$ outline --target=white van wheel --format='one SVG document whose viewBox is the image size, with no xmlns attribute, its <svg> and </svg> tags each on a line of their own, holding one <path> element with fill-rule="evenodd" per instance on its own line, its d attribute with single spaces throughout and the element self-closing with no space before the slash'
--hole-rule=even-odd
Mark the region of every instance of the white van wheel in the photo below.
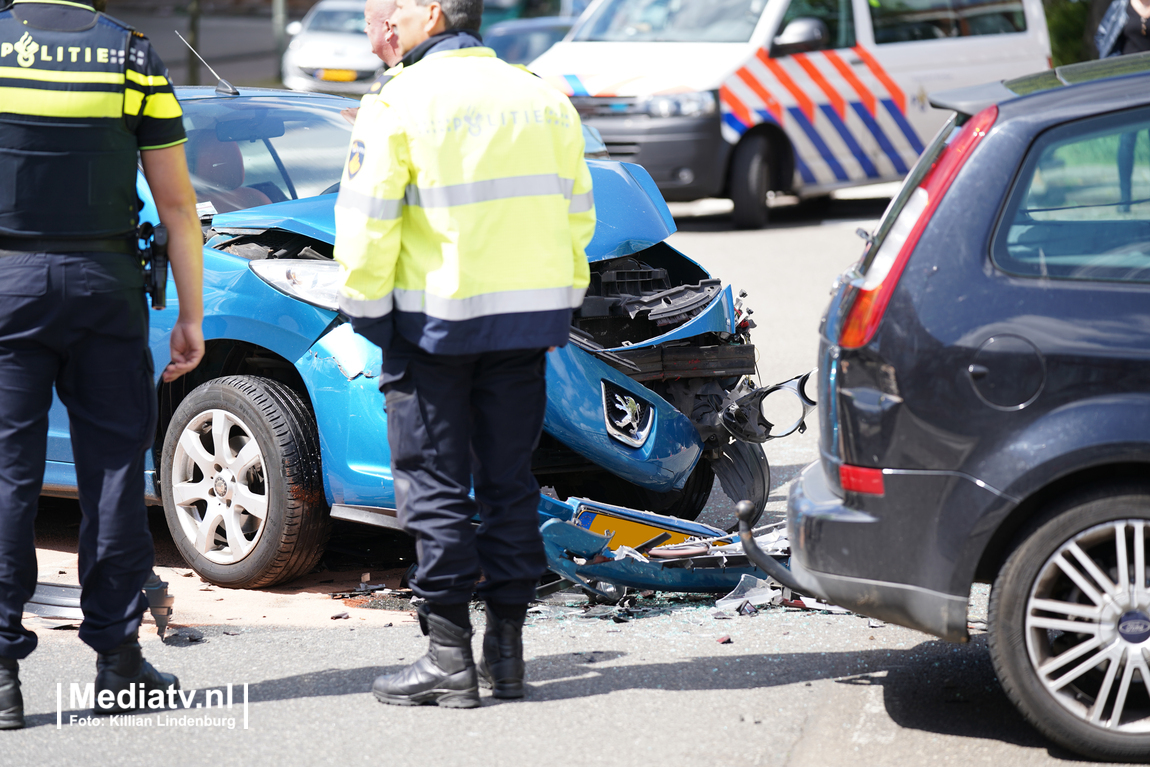
<svg viewBox="0 0 1150 767">
<path fill-rule="evenodd" d="M 735 149 L 732 158 L 730 174 L 730 196 L 734 205 L 732 216 L 736 227 L 746 229 L 759 229 L 766 225 L 769 215 L 767 204 L 770 175 L 770 145 L 767 137 L 759 132 L 744 137 Z"/>
</svg>

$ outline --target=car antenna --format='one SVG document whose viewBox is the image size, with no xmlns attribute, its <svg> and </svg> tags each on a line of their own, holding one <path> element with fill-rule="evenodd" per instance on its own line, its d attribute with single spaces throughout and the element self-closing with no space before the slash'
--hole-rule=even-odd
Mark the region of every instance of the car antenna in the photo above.
<svg viewBox="0 0 1150 767">
<path fill-rule="evenodd" d="M 209 70 L 218 80 L 215 90 L 216 94 L 225 95 L 236 96 L 240 95 L 239 91 L 232 84 L 221 77 L 216 72 L 176 29 L 175 32 L 180 39 Z"/>
</svg>

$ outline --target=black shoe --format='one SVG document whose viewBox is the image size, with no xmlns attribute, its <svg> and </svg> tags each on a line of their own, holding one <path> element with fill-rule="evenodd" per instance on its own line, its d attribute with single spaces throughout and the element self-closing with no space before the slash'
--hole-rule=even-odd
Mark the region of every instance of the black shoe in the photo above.
<svg viewBox="0 0 1150 767">
<path fill-rule="evenodd" d="M 429 649 L 426 655 L 396 674 L 377 677 L 373 683 L 372 690 L 376 698 L 383 703 L 408 706 L 430 704 L 453 708 L 471 708 L 480 706 L 476 673 L 471 646 L 472 631 L 469 627 L 457 626 L 445 618 L 431 613 L 426 603 L 417 608 L 421 626 L 430 640 Z"/>
<path fill-rule="evenodd" d="M 483 640 L 483 651 L 478 667 L 479 682 L 485 687 L 493 689 L 493 697 L 503 699 L 518 699 L 524 697 L 524 679 L 525 669 L 522 639 L 523 619 L 499 619 L 488 605 L 486 612 L 487 622 Z"/>
<path fill-rule="evenodd" d="M 19 729 L 25 726 L 23 703 L 18 674 L 18 663 L 15 659 L 0 658 L 0 730 Z"/>
<path fill-rule="evenodd" d="M 103 715 L 121 714 L 147 707 L 149 694 L 154 690 L 180 690 L 178 678 L 174 675 L 159 672 L 143 658 L 137 635 L 133 635 L 116 648 L 108 652 L 98 654 L 95 687 L 95 699 L 94 714 Z M 115 695 L 111 705 L 101 705 L 101 692 L 110 691 Z"/>
</svg>

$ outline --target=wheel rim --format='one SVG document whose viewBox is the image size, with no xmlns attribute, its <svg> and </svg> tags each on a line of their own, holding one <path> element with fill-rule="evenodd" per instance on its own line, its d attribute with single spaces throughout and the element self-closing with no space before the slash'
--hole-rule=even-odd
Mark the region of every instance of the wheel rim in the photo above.
<svg viewBox="0 0 1150 767">
<path fill-rule="evenodd" d="M 192 419 L 181 433 L 174 452 L 172 479 L 172 496 L 182 532 L 195 551 L 213 563 L 225 565 L 235 564 L 251 554 L 263 532 L 268 506 L 268 493 L 264 458 L 250 428 L 235 415 L 223 410 L 213 409 L 201 413 Z"/>
<path fill-rule="evenodd" d="M 1142 520 L 1118 520 L 1084 530 L 1062 545 L 1043 565 L 1028 598 L 1025 635 L 1028 654 L 1037 679 L 1059 704 L 1083 721 L 1110 732 L 1150 733 L 1150 572 L 1147 568 L 1147 536 L 1150 532 L 1150 524 Z"/>
</svg>

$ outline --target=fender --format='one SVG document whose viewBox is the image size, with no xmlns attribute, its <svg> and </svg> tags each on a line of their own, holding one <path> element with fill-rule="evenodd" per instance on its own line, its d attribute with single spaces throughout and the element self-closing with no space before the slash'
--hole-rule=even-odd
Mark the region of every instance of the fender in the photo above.
<svg viewBox="0 0 1150 767">
<path fill-rule="evenodd" d="M 965 593 L 973 579 L 975 570 L 989 541 L 1018 505 L 1055 481 L 1082 470 L 1114 463 L 1145 462 L 1150 468 L 1150 394 L 1130 393 L 1110 395 L 1073 402 L 1050 412 L 1019 433 L 1011 434 L 1008 442 L 980 456 L 962 476 L 968 481 L 958 482 L 938 515 L 940 519 L 965 520 L 970 527 L 968 536 L 954 540 L 964 540 L 963 550 L 957 552 L 952 593 Z"/>
</svg>

